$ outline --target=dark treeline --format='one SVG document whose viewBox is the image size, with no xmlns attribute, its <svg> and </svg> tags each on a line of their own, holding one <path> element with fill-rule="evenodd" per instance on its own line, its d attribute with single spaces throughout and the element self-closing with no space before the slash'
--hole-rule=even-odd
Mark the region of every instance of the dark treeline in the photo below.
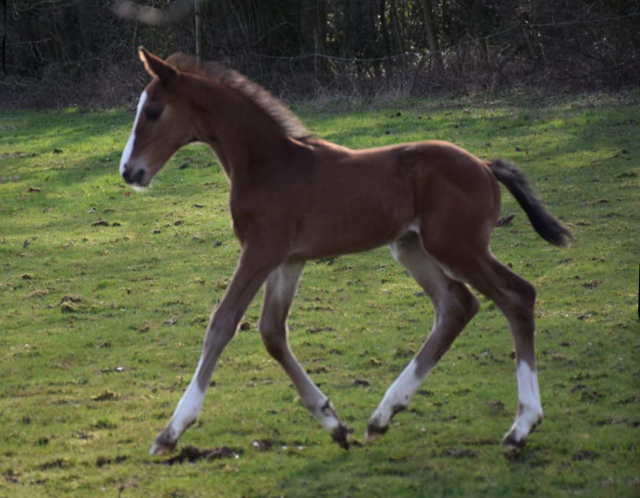
<svg viewBox="0 0 640 498">
<path fill-rule="evenodd" d="M 117 104 L 131 98 L 146 80 L 137 60 L 136 47 L 141 44 L 164 57 L 176 51 L 195 53 L 198 38 L 203 58 L 223 61 L 281 94 L 296 97 L 341 94 L 367 95 L 396 92 L 421 95 L 428 92 L 499 89 L 517 86 L 589 90 L 633 87 L 640 83 L 640 0 L 200 0 L 200 23 L 194 22 L 195 0 L 139 0 L 137 4 L 175 13 L 171 23 L 154 26 L 113 14 L 115 2 L 100 0 L 6 0 L 6 13 L 0 10 L 0 29 L 5 40 L 4 69 L 0 77 L 0 105 L 65 105 L 70 103 Z"/>
</svg>

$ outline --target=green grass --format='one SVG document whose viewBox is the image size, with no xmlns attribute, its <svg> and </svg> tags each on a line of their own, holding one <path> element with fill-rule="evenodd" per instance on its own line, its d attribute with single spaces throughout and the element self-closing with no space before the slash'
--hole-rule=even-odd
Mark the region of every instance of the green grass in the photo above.
<svg viewBox="0 0 640 498">
<path fill-rule="evenodd" d="M 117 166 L 133 120 L 132 111 L 87 112 L 81 109 L 0 114 L 0 497 L 263 497 L 640 496 L 640 327 L 637 313 L 640 254 L 640 120 L 638 97 L 598 96 L 548 100 L 522 97 L 412 100 L 372 105 L 345 102 L 296 106 L 305 123 L 323 138 L 356 148 L 433 138 L 450 140 L 485 158 L 504 156 L 520 164 L 550 208 L 572 228 L 577 239 L 569 250 L 554 249 L 538 238 L 511 197 L 503 192 L 503 214 L 516 214 L 512 225 L 495 230 L 492 247 L 498 257 L 536 285 L 539 373 L 546 419 L 525 450 L 515 455 L 505 453 L 499 443 L 517 408 L 511 340 L 502 315 L 484 299 L 481 311 L 426 382 L 409 411 L 398 416 L 384 439 L 343 452 L 305 411 L 284 372 L 265 354 L 256 328 L 261 298 L 257 298 L 244 319 L 250 329 L 239 332 L 222 357 L 200 421 L 180 441 L 206 450 L 229 445 L 238 457 L 169 466 L 146 453 L 153 439 L 169 418 L 195 367 L 208 315 L 225 290 L 238 254 L 226 205 L 228 186 L 214 155 L 201 145 L 190 146 L 175 157 L 145 194 L 132 193 L 118 177 Z M 434 315 L 428 301 L 383 248 L 369 253 L 308 263 L 290 321 L 292 348 L 360 439 L 369 417 L 385 391 L 426 337 Z"/>
</svg>

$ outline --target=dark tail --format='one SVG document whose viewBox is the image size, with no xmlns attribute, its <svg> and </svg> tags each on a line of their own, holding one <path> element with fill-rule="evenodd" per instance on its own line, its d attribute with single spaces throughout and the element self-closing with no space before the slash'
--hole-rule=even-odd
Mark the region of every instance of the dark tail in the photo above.
<svg viewBox="0 0 640 498">
<path fill-rule="evenodd" d="M 496 178 L 505 185 L 526 213 L 533 227 L 543 239 L 556 246 L 567 246 L 572 239 L 572 234 L 565 226 L 546 209 L 542 202 L 535 194 L 527 179 L 515 165 L 503 159 L 496 159 L 487 163 Z"/>
</svg>

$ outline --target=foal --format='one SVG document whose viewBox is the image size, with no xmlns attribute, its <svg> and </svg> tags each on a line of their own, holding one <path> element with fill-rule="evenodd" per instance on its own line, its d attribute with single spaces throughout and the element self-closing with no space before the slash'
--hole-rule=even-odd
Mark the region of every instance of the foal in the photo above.
<svg viewBox="0 0 640 498">
<path fill-rule="evenodd" d="M 431 370 L 480 307 L 467 284 L 494 301 L 507 318 L 515 344 L 519 404 L 515 422 L 504 438 L 505 445 L 523 446 L 527 436 L 541 421 L 542 413 L 534 354 L 534 287 L 496 260 L 490 251 L 489 241 L 500 212 L 499 180 L 511 191 L 540 235 L 554 245 L 566 245 L 571 233 L 543 207 L 516 166 L 502 160 L 485 162 L 448 142 L 430 141 L 355 151 L 312 137 L 295 116 L 265 90 L 232 70 L 216 64 L 197 66 L 192 58 L 177 53 L 164 61 L 140 47 L 140 57 L 153 79 L 140 96 L 135 122 L 120 163 L 120 173 L 128 184 L 144 187 L 180 147 L 197 140 L 213 147 L 230 182 L 230 206 L 234 231 L 241 245 L 240 259 L 230 285 L 212 317 L 204 339 L 203 351 L 192 379 L 167 426 L 155 440 L 150 453 L 161 454 L 173 450 L 183 432 L 197 420 L 210 379 L 221 352 L 234 335 L 241 317 L 262 285 L 266 283 L 259 329 L 268 352 L 279 362 L 290 377 L 305 406 L 343 448 L 348 449 L 347 428 L 324 393 L 313 383 L 288 346 L 287 316 L 306 260 L 367 250 L 385 244 L 431 298 L 436 312 L 435 324 L 425 344 L 387 392 L 370 419 L 366 435 L 369 440 L 385 433 L 393 416 L 406 407 Z"/>
</svg>

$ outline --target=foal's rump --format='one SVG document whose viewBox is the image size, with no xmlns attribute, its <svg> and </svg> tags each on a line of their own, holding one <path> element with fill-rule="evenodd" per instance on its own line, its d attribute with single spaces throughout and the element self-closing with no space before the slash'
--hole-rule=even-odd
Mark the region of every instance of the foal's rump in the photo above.
<svg viewBox="0 0 640 498">
<path fill-rule="evenodd" d="M 500 211 L 500 190 L 495 176 L 485 162 L 465 150 L 450 143 L 441 141 L 424 141 L 413 145 L 409 152 L 413 157 L 413 180 L 416 193 L 416 220 L 425 248 L 436 257 L 443 255 L 452 256 L 459 251 L 484 251 L 488 246 L 490 236 L 497 222 Z"/>
<path fill-rule="evenodd" d="M 497 182 L 503 183 L 527 215 L 533 227 L 540 236 L 553 245 L 566 246 L 571 239 L 571 232 L 549 212 L 533 190 L 526 177 L 514 164 L 502 159 L 483 161 L 465 150 L 447 142 L 437 141 L 425 141 L 414 145 L 406 151 L 415 158 L 415 180 L 417 187 L 417 209 L 422 236 L 429 239 L 435 239 L 434 244 L 451 247 L 452 237 L 468 244 L 474 244 L 478 250 L 487 247 L 490 235 L 496 224 L 500 211 L 500 193 Z"/>
</svg>

